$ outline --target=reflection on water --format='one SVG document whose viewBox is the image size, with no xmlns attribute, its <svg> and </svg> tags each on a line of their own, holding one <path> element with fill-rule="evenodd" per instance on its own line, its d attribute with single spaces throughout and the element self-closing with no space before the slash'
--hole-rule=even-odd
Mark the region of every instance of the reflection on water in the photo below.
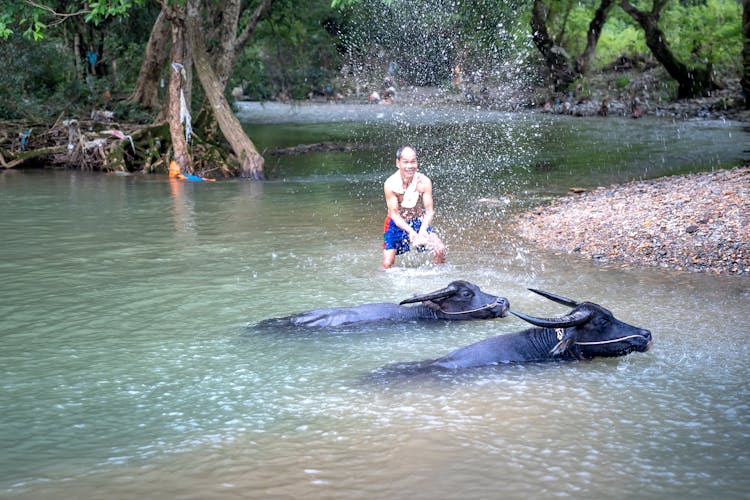
<svg viewBox="0 0 750 500">
<path fill-rule="evenodd" d="M 188 235 L 195 235 L 194 209 L 192 205 L 192 201 L 185 192 L 190 187 L 187 183 L 171 176 L 169 179 L 170 190 L 173 201 L 173 206 L 172 215 L 176 232 Z"/>
<path fill-rule="evenodd" d="M 750 378 L 747 315 L 750 291 L 747 279 L 609 267 L 537 250 L 503 229 L 503 218 L 523 203 L 475 204 L 476 196 L 494 195 L 482 176 L 456 180 L 443 176 L 436 225 L 449 246 L 448 265 L 436 268 L 414 254 L 388 272 L 379 272 L 382 216 L 382 181 L 393 168 L 390 153 L 375 162 L 370 151 L 361 154 L 317 155 L 279 160 L 278 170 L 291 180 L 266 182 L 174 183 L 160 177 L 126 177 L 63 172 L 0 174 L 0 234 L 2 238 L 0 321 L 2 384 L 0 395 L 0 491 L 8 498 L 216 498 L 230 495 L 255 498 L 366 498 L 605 497 L 743 497 L 750 486 Z M 372 326 L 353 331 L 306 333 L 256 332 L 247 323 L 312 308 L 398 300 L 442 287 L 454 279 L 468 279 L 488 292 L 508 297 L 515 309 L 538 316 L 560 315 L 565 309 L 525 290 L 530 286 L 607 306 L 620 320 L 652 330 L 655 345 L 648 353 L 584 363 L 494 367 L 410 378 L 378 378 L 377 369 L 390 363 L 436 357 L 481 339 L 527 327 L 516 318 L 474 322 Z M 472 163 L 471 157 L 446 160 L 435 155 L 432 166 Z M 353 163 L 360 173 L 325 173 Z"/>
</svg>

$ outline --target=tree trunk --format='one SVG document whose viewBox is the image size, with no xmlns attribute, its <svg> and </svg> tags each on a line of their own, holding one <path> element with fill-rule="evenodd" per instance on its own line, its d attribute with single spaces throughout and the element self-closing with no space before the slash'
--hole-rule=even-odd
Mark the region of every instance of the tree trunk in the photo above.
<svg viewBox="0 0 750 500">
<path fill-rule="evenodd" d="M 192 163 L 188 152 L 184 129 L 181 123 L 181 101 L 190 104 L 180 98 L 183 85 L 183 69 L 185 46 L 185 29 L 179 19 L 171 19 L 172 41 L 172 64 L 170 69 L 168 119 L 173 152 L 173 158 L 177 163 L 182 173 L 192 173 Z"/>
<path fill-rule="evenodd" d="M 743 0 L 743 19 L 742 24 L 743 48 L 743 67 L 741 85 L 745 100 L 745 107 L 750 110 L 750 0 Z"/>
<path fill-rule="evenodd" d="M 219 3 L 199 5 L 195 0 L 191 0 L 188 6 L 189 15 L 195 19 L 200 18 L 207 21 L 201 25 L 208 33 L 202 33 L 202 39 L 217 40 L 207 52 L 213 68 L 223 90 L 226 90 L 226 86 L 232 73 L 237 56 L 243 49 L 254 32 L 260 20 L 269 10 L 273 0 L 261 0 L 251 15 L 243 11 L 249 6 L 240 0 L 229 0 Z M 211 123 L 213 114 L 211 110 L 206 108 L 211 103 L 204 101 L 198 114 L 198 120 L 207 131 L 215 130 L 217 124 Z M 238 33 L 238 26 L 244 24 L 242 31 Z M 244 23 L 239 22 L 246 19 Z"/>
<path fill-rule="evenodd" d="M 571 63 L 571 58 L 562 47 L 558 46 L 549 34 L 546 23 L 547 14 L 547 10 L 542 0 L 535 0 L 532 10 L 531 25 L 533 41 L 544 58 L 546 66 L 550 72 L 550 78 L 554 84 L 556 91 L 563 90 L 569 86 L 578 76 Z"/>
<path fill-rule="evenodd" d="M 587 44 L 582 55 L 577 62 L 577 69 L 580 73 L 585 75 L 590 68 L 603 27 L 614 4 L 614 0 L 602 0 L 594 15 L 594 18 L 591 20 L 587 34 Z"/>
<path fill-rule="evenodd" d="M 600 4 L 591 20 L 587 34 L 587 43 L 583 54 L 577 58 L 574 64 L 570 56 L 554 38 L 550 36 L 547 24 L 548 10 L 543 0 L 535 0 L 532 9 L 531 25 L 534 43 L 543 56 L 551 78 L 555 85 L 555 91 L 563 90 L 578 78 L 589 71 L 603 27 L 614 4 L 615 0 L 601 0 Z"/>
<path fill-rule="evenodd" d="M 225 83 L 229 76 L 238 48 L 242 47 L 256 26 L 259 18 L 269 7 L 273 0 L 261 0 L 253 15 L 238 15 L 244 3 L 240 0 L 226 0 L 222 2 L 203 2 L 199 0 L 191 0 L 173 5 L 166 0 L 160 0 L 162 10 L 153 30 L 149 44 L 154 50 L 154 55 L 148 59 L 154 63 L 152 70 L 142 69 L 143 79 L 157 81 L 158 51 L 162 23 L 171 25 L 172 54 L 168 94 L 169 103 L 162 111 L 169 126 L 173 159 L 183 173 L 193 173 L 196 164 L 210 162 L 213 170 L 218 168 L 225 173 L 232 172 L 231 164 L 237 160 L 242 177 L 263 179 L 263 159 L 247 135 L 224 96 Z M 194 154 L 201 154 L 201 157 L 191 158 L 186 137 L 187 130 L 182 125 L 181 118 L 190 117 L 189 109 L 191 98 L 193 64 L 203 88 L 207 104 L 205 108 L 213 120 L 210 126 L 196 125 L 198 132 L 195 136 Z M 244 28 L 240 37 L 236 37 L 236 25 L 227 39 L 217 43 L 210 33 L 222 32 L 230 29 L 224 17 L 238 24 L 243 18 Z M 226 162 L 227 153 L 226 148 L 213 139 L 210 127 L 217 125 L 236 158 Z M 207 35 L 212 44 L 221 54 L 208 54 L 204 40 Z M 214 71 L 213 62 L 220 58 L 225 80 Z"/>
<path fill-rule="evenodd" d="M 243 49 L 254 32 L 260 20 L 269 10 L 273 0 L 261 0 L 252 13 L 244 10 L 250 7 L 241 0 L 226 0 L 220 3 L 207 3 L 201 4 L 195 0 L 191 0 L 188 4 L 188 16 L 194 19 L 203 19 L 201 38 L 205 40 L 215 40 L 211 47 L 206 49 L 212 67 L 224 92 L 232 73 L 237 56 Z M 196 121 L 207 134 L 206 139 L 212 139 L 217 129 L 217 125 L 210 102 L 204 99 L 198 112 Z M 242 29 L 238 34 L 238 27 L 243 25 Z"/>
<path fill-rule="evenodd" d="M 690 68 L 676 58 L 671 49 L 664 34 L 658 26 L 661 12 L 668 0 L 654 0 L 651 12 L 640 11 L 629 3 L 629 0 L 621 0 L 620 7 L 627 13 L 641 26 L 644 31 L 647 45 L 656 59 L 662 64 L 671 77 L 678 82 L 678 99 L 706 96 L 713 90 L 717 88 L 715 84 L 710 66 L 703 68 Z"/>
<path fill-rule="evenodd" d="M 82 81 L 84 72 L 83 70 L 81 60 L 82 62 L 81 55 L 82 52 L 81 47 L 81 38 L 79 32 L 75 31 L 73 36 L 74 44 L 75 66 L 77 78 Z"/>
<path fill-rule="evenodd" d="M 222 88 L 225 89 L 234 65 L 236 36 L 242 8 L 241 0 L 225 0 L 221 5 L 221 10 L 218 16 L 214 17 L 215 21 L 214 25 L 216 32 L 218 43 L 210 53 L 210 59 L 216 75 Z"/>
<path fill-rule="evenodd" d="M 163 10 L 162 10 L 156 20 L 151 32 L 135 89 L 129 98 L 129 102 L 140 105 L 149 109 L 156 109 L 159 105 L 158 92 L 161 75 L 169 54 L 170 32 L 170 25 Z"/>
<path fill-rule="evenodd" d="M 188 34 L 193 60 L 198 77 L 202 85 L 214 116 L 224 137 L 229 143 L 241 166 L 241 176 L 257 179 L 263 179 L 263 159 L 248 136 L 231 108 L 224 95 L 224 87 L 214 71 L 205 48 L 200 31 L 199 20 L 188 15 Z"/>
<path fill-rule="evenodd" d="M 258 23 L 266 14 L 269 10 L 274 0 L 261 0 L 253 12 L 250 16 L 241 32 L 237 35 L 231 46 L 233 49 L 227 62 L 226 74 L 220 75 L 225 87 L 233 69 L 238 54 L 245 46 L 257 27 Z"/>
</svg>

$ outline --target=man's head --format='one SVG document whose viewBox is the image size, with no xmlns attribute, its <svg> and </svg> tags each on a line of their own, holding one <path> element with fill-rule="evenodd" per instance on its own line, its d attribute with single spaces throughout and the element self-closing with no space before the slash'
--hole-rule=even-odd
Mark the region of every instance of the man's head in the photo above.
<svg viewBox="0 0 750 500">
<path fill-rule="evenodd" d="M 397 166 L 403 172 L 412 174 L 418 169 L 417 154 L 413 147 L 409 146 L 403 146 L 396 152 Z"/>
</svg>

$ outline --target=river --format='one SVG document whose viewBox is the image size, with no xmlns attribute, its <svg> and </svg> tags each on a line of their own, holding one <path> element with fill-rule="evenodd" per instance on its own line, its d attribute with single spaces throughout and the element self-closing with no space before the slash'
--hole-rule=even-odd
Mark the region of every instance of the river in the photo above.
<svg viewBox="0 0 750 500">
<path fill-rule="evenodd" d="M 750 330 L 747 325 L 750 288 L 747 278 L 601 265 L 537 249 L 504 230 L 504 221 L 516 211 L 563 193 L 571 186 L 589 187 L 639 178 L 732 166 L 747 156 L 748 132 L 738 123 L 578 118 L 379 106 L 248 106 L 238 111 L 259 147 L 266 150 L 326 141 L 356 145 L 352 151 L 267 156 L 268 182 L 230 180 L 213 183 L 182 183 L 159 176 L 124 176 L 60 170 L 0 172 L 1 299 L 0 494 L 3 498 L 411 498 L 675 498 L 745 498 L 750 488 Z M 654 345 L 650 352 L 588 362 L 503 366 L 396 379 L 377 377 L 378 369 L 388 363 L 431 358 L 490 336 L 519 330 L 528 326 L 514 317 L 475 323 L 406 324 L 304 333 L 256 331 L 254 321 L 313 308 L 390 301 L 441 288 L 454 279 L 466 279 L 509 299 L 513 308 L 535 316 L 554 316 L 568 311 L 527 291 L 530 286 L 606 306 L 621 320 L 653 331 Z M 420 253 L 398 259 L 395 268 L 381 273 L 382 180 L 395 169 L 393 153 L 402 142 L 420 147 L 420 168 L 434 179 L 438 215 L 434 224 L 448 246 L 448 264 L 436 268 Z"/>
</svg>

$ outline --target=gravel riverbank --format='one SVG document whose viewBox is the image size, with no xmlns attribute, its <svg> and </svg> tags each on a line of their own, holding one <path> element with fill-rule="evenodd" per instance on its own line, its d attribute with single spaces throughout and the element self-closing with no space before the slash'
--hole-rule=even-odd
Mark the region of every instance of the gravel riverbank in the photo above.
<svg viewBox="0 0 750 500">
<path fill-rule="evenodd" d="M 548 249 L 583 256 L 599 262 L 665 267 L 679 270 L 750 276 L 750 165 L 739 168 L 655 179 L 599 188 L 591 192 L 563 197 L 545 206 L 538 207 L 517 216 L 513 222 L 514 230 L 527 239 Z"/>
</svg>

